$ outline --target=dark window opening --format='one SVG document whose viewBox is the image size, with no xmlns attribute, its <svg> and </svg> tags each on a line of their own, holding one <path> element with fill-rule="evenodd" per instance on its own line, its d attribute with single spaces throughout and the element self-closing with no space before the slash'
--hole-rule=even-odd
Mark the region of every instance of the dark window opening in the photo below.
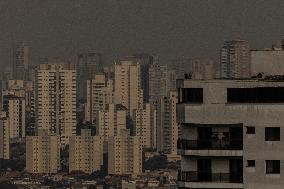
<svg viewBox="0 0 284 189">
<path fill-rule="evenodd" d="M 266 160 L 266 174 L 280 174 L 280 160 Z"/>
<path fill-rule="evenodd" d="M 182 91 L 182 103 L 203 103 L 203 88 L 183 88 Z"/>
<path fill-rule="evenodd" d="M 255 127 L 251 126 L 248 126 L 246 127 L 247 131 L 246 129 L 246 134 L 255 134 Z"/>
<path fill-rule="evenodd" d="M 265 141 L 280 141 L 280 127 L 266 127 L 265 130 Z"/>
<path fill-rule="evenodd" d="M 227 102 L 230 103 L 284 103 L 284 87 L 259 87 L 257 88 L 228 88 L 227 91 Z"/>
<path fill-rule="evenodd" d="M 255 160 L 247 160 L 247 167 L 255 167 Z"/>
</svg>

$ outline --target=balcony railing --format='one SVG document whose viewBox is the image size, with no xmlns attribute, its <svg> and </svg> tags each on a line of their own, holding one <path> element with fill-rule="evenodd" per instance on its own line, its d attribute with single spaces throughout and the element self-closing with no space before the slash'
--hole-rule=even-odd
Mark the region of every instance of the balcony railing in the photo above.
<svg viewBox="0 0 284 189">
<path fill-rule="evenodd" d="M 179 171 L 178 174 L 178 179 L 179 181 L 188 182 L 211 182 L 230 183 L 241 183 L 243 182 L 243 178 L 242 173 L 215 173 L 200 171 Z"/>
<path fill-rule="evenodd" d="M 199 140 L 195 140 L 179 139 L 178 142 L 178 149 L 189 150 L 242 150 L 243 148 L 243 139 L 231 139 L 227 140 L 221 139 L 217 139 Z"/>
</svg>

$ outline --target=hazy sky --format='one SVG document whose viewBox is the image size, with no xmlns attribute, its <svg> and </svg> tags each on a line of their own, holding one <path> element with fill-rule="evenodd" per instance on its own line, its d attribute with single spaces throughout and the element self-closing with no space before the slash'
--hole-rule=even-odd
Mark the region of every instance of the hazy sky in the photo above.
<svg viewBox="0 0 284 189">
<path fill-rule="evenodd" d="M 284 27 L 284 0 L 278 0 L 0 0 L 0 64 L 9 65 L 12 45 L 17 41 L 29 41 L 32 48 L 33 63 L 38 62 L 39 58 L 47 56 L 66 56 L 89 50 L 93 50 L 103 53 L 109 62 L 114 58 L 138 52 L 156 53 L 160 56 L 162 63 L 181 56 L 194 57 L 204 57 L 217 58 L 219 49 L 225 39 L 240 38 L 247 39 L 253 48 L 270 47 L 273 42 L 283 37 Z"/>
</svg>

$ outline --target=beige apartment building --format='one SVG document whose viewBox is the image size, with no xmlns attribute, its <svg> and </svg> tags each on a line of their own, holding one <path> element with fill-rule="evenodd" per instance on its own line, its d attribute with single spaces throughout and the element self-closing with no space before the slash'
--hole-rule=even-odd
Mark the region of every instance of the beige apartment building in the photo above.
<svg viewBox="0 0 284 189">
<path fill-rule="evenodd" d="M 37 70 L 36 89 L 36 104 L 37 126 L 38 128 L 47 129 L 49 134 L 60 135 L 62 144 L 69 144 L 69 136 L 75 135 L 76 129 L 76 71 L 64 69 L 61 64 L 41 64 Z"/>
<path fill-rule="evenodd" d="M 131 61 L 121 61 L 115 63 L 115 93 L 114 100 L 115 104 L 120 104 L 126 107 L 130 116 L 133 117 L 134 110 L 139 109 L 143 107 L 143 90 L 141 89 L 140 82 L 140 66 L 139 62 Z"/>
<path fill-rule="evenodd" d="M 12 95 L 7 95 L 3 96 L 3 111 L 6 112 L 6 115 L 9 120 L 9 131 L 10 139 L 16 139 L 25 137 L 25 100 L 23 97 L 19 97 Z"/>
<path fill-rule="evenodd" d="M 151 124 L 156 123 L 150 119 L 156 118 L 151 116 L 151 115 L 153 112 L 151 109 L 150 104 L 146 103 L 144 109 L 141 109 L 135 110 L 134 119 L 134 132 L 136 136 L 140 136 L 141 138 L 141 144 L 143 148 L 149 148 L 153 147 L 153 143 L 154 143 L 152 136 L 152 130 L 154 130 L 156 126 Z"/>
<path fill-rule="evenodd" d="M 121 105 L 109 104 L 108 103 L 106 110 L 102 110 L 98 111 L 97 115 L 96 124 L 96 131 L 97 135 L 102 136 L 105 141 L 107 141 L 108 137 L 113 136 L 117 136 L 119 135 L 121 130 L 126 128 L 126 118 L 127 112 L 126 108 Z"/>
<path fill-rule="evenodd" d="M 7 86 L 6 90 L 2 91 L 2 95 L 5 96 L 13 96 L 21 98 L 25 100 L 25 122 L 26 126 L 25 127 L 26 131 L 26 135 L 28 133 L 34 132 L 35 128 L 35 99 L 34 82 L 30 81 L 18 80 L 8 80 Z"/>
<path fill-rule="evenodd" d="M 178 103 L 177 92 L 175 91 L 170 91 L 167 96 L 163 97 L 160 98 L 157 104 L 157 150 L 166 153 L 166 154 L 177 155 L 177 142 L 180 132 L 177 120 L 176 107 L 177 101 Z"/>
<path fill-rule="evenodd" d="M 113 99 L 114 87 L 113 80 L 109 79 L 105 74 L 96 74 L 93 79 L 89 80 L 87 80 L 87 101 L 85 107 L 85 121 L 92 122 L 90 123 L 95 123 L 96 115 L 97 112 L 101 110 L 105 110 L 108 104 L 113 104 Z"/>
<path fill-rule="evenodd" d="M 60 168 L 60 138 L 61 137 L 53 135 L 55 136 L 48 135 L 48 131 L 40 129 L 38 132 L 38 136 L 27 136 L 26 139 L 26 168 L 27 172 L 32 173 L 36 173 L 40 174 L 45 173 L 45 174 L 52 173 L 57 173 Z"/>
<path fill-rule="evenodd" d="M 81 171 L 90 174 L 101 169 L 101 167 L 103 164 L 103 138 L 100 136 L 92 136 L 91 134 L 91 130 L 89 129 L 82 129 L 81 131 L 81 135 L 79 136 L 74 136 L 70 137 L 69 152 L 69 172 L 76 171 Z"/>
<path fill-rule="evenodd" d="M 4 111 L 0 116 L 0 159 L 10 159 L 10 138 L 9 131 L 10 129 L 9 120 L 6 116 L 6 114 Z"/>
<path fill-rule="evenodd" d="M 108 174 L 115 175 L 120 175 L 131 174 L 135 175 L 143 173 L 142 172 L 142 148 L 141 141 L 139 136 L 130 136 L 130 134 L 129 130 L 124 129 L 126 130 L 121 130 L 120 134 L 118 136 L 110 137 L 109 136 L 108 145 Z"/>
</svg>

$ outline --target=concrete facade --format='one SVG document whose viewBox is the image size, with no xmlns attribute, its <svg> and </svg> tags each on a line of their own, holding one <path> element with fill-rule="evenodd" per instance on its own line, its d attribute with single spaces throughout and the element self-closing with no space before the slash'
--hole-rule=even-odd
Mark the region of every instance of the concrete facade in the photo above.
<svg viewBox="0 0 284 189">
<path fill-rule="evenodd" d="M 99 136 L 91 136 L 91 130 L 89 129 L 82 129 L 81 131 L 81 135 L 79 136 L 73 136 L 70 138 L 69 151 L 69 172 L 76 171 L 82 171 L 86 173 L 90 174 L 101 169 L 101 165 L 103 165 L 103 138 Z"/>
<path fill-rule="evenodd" d="M 108 174 L 115 175 L 113 174 L 122 175 L 131 174 L 135 175 L 143 173 L 142 172 L 142 149 L 141 140 L 139 136 L 130 136 L 129 130 L 125 130 L 127 129 L 121 131 L 119 136 L 111 137 L 109 137 L 108 144 Z"/>
<path fill-rule="evenodd" d="M 283 140 L 284 131 L 281 124 L 283 121 L 284 107 L 282 101 L 274 102 L 233 102 L 229 100 L 229 89 L 262 89 L 267 90 L 265 100 L 274 97 L 269 95 L 269 91 L 276 89 L 280 89 L 284 87 L 284 82 L 279 81 L 251 80 L 178 80 L 177 84 L 179 90 L 178 119 L 182 126 L 182 135 L 179 144 L 179 152 L 182 156 L 179 186 L 187 188 L 242 188 L 249 189 L 256 188 L 263 189 L 270 188 L 277 189 L 283 188 L 284 183 L 282 177 L 284 167 Z M 187 101 L 183 101 L 186 95 L 185 90 L 198 89 L 202 89 L 202 101 L 196 102 L 190 102 L 193 98 Z M 266 128 L 279 128 L 279 133 L 280 138 L 273 141 L 266 139 Z M 280 166 L 276 168 L 276 172 L 270 173 L 267 167 L 267 161 L 272 160 L 280 161 Z M 204 162 L 207 162 L 207 169 L 210 169 L 210 181 L 201 173 L 204 167 Z M 256 96 L 262 93 L 255 93 L 255 98 L 262 99 Z M 240 143 L 233 143 L 237 138 Z M 240 98 L 239 93 L 235 98 Z M 248 129 L 253 127 L 253 132 Z M 208 145 L 207 141 L 210 141 L 210 147 Z M 202 131 L 206 129 L 207 133 Z M 210 136 L 207 134 L 210 130 Z M 237 170 L 238 174 L 234 174 Z M 208 165 L 209 160 L 211 165 Z"/>
<path fill-rule="evenodd" d="M 109 104 L 106 110 L 102 111 L 98 111 L 97 115 L 96 124 L 96 131 L 97 135 L 102 136 L 105 141 L 107 141 L 108 137 L 113 136 L 117 136 L 119 135 L 121 130 L 126 128 L 126 120 L 127 110 L 123 107 L 119 105 Z"/>
<path fill-rule="evenodd" d="M 61 143 L 65 145 L 69 143 L 69 136 L 75 135 L 76 129 L 76 70 L 65 70 L 62 65 L 58 64 L 41 64 L 37 70 L 36 89 L 36 113 L 37 121 L 36 119 L 37 127 L 39 128 L 48 130 L 49 134 L 61 135 Z"/>
<path fill-rule="evenodd" d="M 32 173 L 39 174 L 46 173 L 44 174 L 53 173 L 57 173 L 60 169 L 60 137 L 58 136 L 49 136 L 47 130 L 39 130 L 38 132 L 38 136 L 27 136 L 26 139 L 26 168 L 27 172 Z"/>
<path fill-rule="evenodd" d="M 170 91 L 166 97 L 161 97 L 158 102 L 157 109 L 157 150 L 163 152 L 167 154 L 177 155 L 177 148 L 176 148 L 179 135 L 179 129 L 177 121 L 176 112 L 177 96 L 177 92 L 175 91 Z"/>
<path fill-rule="evenodd" d="M 140 76 L 140 66 L 139 62 L 129 61 L 121 61 L 117 63 L 115 63 L 115 93 L 114 100 L 115 104 L 120 104 L 126 107 L 130 116 L 133 117 L 134 110 L 139 109 L 143 107 L 143 90 L 141 89 Z"/>
<path fill-rule="evenodd" d="M 10 131 L 9 124 L 9 119 L 6 117 L 6 113 L 2 113 L 2 115 L 0 115 L 0 159 L 10 159 L 10 140 L 9 129 Z"/>
<path fill-rule="evenodd" d="M 26 128 L 25 121 L 26 117 L 25 116 L 25 99 L 21 97 L 19 97 L 12 95 L 6 95 L 4 96 L 3 97 L 3 111 L 7 113 L 6 114 L 9 120 L 9 131 L 10 139 L 24 138 L 25 136 L 25 126 Z"/>
<path fill-rule="evenodd" d="M 150 104 L 146 103 L 144 109 L 141 109 L 135 110 L 134 119 L 134 132 L 136 136 L 140 136 L 141 137 L 141 141 L 143 148 L 151 148 L 153 145 L 151 130 L 154 128 L 151 124 L 153 123 L 151 120 L 151 111 Z"/>
<path fill-rule="evenodd" d="M 265 75 L 281 75 L 284 71 L 284 50 L 282 49 L 268 49 L 266 50 L 252 50 L 250 51 L 251 69 L 252 70 L 251 75 L 253 76 L 257 76 L 257 74 L 262 73 Z"/>
<path fill-rule="evenodd" d="M 113 104 L 113 80 L 109 79 L 103 74 L 96 74 L 92 80 L 87 80 L 87 102 L 85 106 L 85 121 L 88 121 L 95 124 L 96 114 L 99 110 L 105 110 L 108 104 Z"/>
</svg>

